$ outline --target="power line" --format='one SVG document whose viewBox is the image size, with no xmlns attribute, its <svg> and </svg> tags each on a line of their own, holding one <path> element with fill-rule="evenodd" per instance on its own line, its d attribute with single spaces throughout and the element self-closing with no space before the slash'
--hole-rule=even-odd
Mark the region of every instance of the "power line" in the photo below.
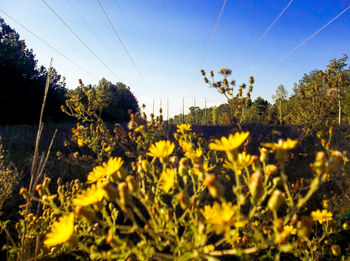
<svg viewBox="0 0 350 261">
<path fill-rule="evenodd" d="M 84 18 L 80 13 L 75 7 L 70 0 L 66 0 L 66 1 L 79 17 L 86 27 L 94 36 L 99 43 L 103 45 L 103 47 L 107 49 L 108 48 L 110 52 L 111 49 L 106 46 L 103 41 L 93 29 L 89 25 Z"/>
<path fill-rule="evenodd" d="M 23 28 L 28 32 L 34 36 L 48 47 L 64 58 L 72 64 L 88 75 L 95 79 L 97 79 L 97 77 L 96 77 L 87 71 L 79 65 L 74 62 L 69 58 L 52 46 L 47 42 L 41 38 L 25 26 L 17 20 L 11 16 L 6 12 L 4 10 L 0 9 L 1 12 L 3 13 L 19 25 Z"/>
<path fill-rule="evenodd" d="M 96 38 L 97 40 L 101 42 L 101 40 L 95 32 L 89 25 L 83 17 L 79 12 L 69 0 L 66 0 L 66 1 L 71 7 L 79 17 L 84 24 L 92 33 Z"/>
<path fill-rule="evenodd" d="M 335 17 L 326 24 L 319 29 L 298 45 L 292 50 L 280 59 L 280 63 L 292 54 L 298 49 L 304 45 L 304 44 L 310 40 L 324 29 L 335 20 L 338 18 L 348 10 L 350 9 L 350 6 L 349 6 L 346 8 Z"/>
<path fill-rule="evenodd" d="M 117 0 L 115 0 L 115 2 L 117 5 L 125 21 L 129 31 L 139 50 L 137 51 L 141 51 L 141 49 L 138 41 L 134 34 L 132 29 L 124 12 L 120 5 L 119 1 Z"/>
<path fill-rule="evenodd" d="M 121 44 L 123 48 L 133 65 L 135 69 L 139 75 L 139 76 L 144 83 L 147 88 L 148 88 L 147 84 L 141 73 L 136 65 L 134 61 L 131 57 L 126 47 L 120 37 L 111 21 L 102 5 L 100 1 L 101 0 L 97 0 L 100 6 L 100 7 L 109 23 L 111 26 L 116 36 Z"/>
<path fill-rule="evenodd" d="M 213 39 L 218 26 L 222 15 L 226 4 L 227 0 L 224 0 L 224 2 L 221 9 L 215 25 L 213 29 L 204 53 L 204 54 L 200 63 L 200 66 L 197 72 L 193 82 L 192 87 L 194 86 L 198 78 L 200 70 L 201 70 L 205 59 L 207 55 L 209 49 L 212 43 L 212 41 Z"/>
<path fill-rule="evenodd" d="M 91 48 L 79 37 L 63 19 L 49 6 L 45 0 L 42 0 L 42 1 L 50 10 L 68 29 L 71 33 L 73 33 L 76 38 L 94 55 L 111 73 L 118 79 L 120 79 L 119 78 L 101 59 L 97 56 L 95 52 L 93 52 Z"/>
<path fill-rule="evenodd" d="M 285 7 L 281 12 L 275 19 L 268 27 L 264 32 L 256 41 L 252 46 L 245 54 L 235 67 L 234 70 L 236 70 L 249 55 L 254 51 L 257 46 L 265 36 L 271 29 L 274 25 L 280 18 L 292 3 L 295 0 L 291 0 Z"/>
</svg>

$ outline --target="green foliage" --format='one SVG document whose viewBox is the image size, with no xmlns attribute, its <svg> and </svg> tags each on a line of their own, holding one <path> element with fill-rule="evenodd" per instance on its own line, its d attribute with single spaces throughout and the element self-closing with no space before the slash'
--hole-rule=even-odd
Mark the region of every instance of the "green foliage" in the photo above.
<svg viewBox="0 0 350 261">
<path fill-rule="evenodd" d="M 1 212 L 3 204 L 13 191 L 13 187 L 18 181 L 18 173 L 15 167 L 9 164 L 5 161 L 5 150 L 4 150 L 1 137 L 0 138 L 0 215 L 2 214 Z"/>
<path fill-rule="evenodd" d="M 272 98 L 274 101 L 277 109 L 279 122 L 282 126 L 283 123 L 284 111 L 284 104 L 287 100 L 288 93 L 284 86 L 283 85 L 279 85 L 276 90 L 276 94 L 272 96 Z"/>
<path fill-rule="evenodd" d="M 19 34 L 0 18 L 0 62 L 1 66 L 0 71 L 0 109 L 3 113 L 0 120 L 0 124 L 8 124 L 29 123 L 38 122 L 47 72 L 46 68 L 42 66 L 38 68 L 33 50 L 28 49 L 24 40 L 21 40 Z M 59 110 L 59 106 L 64 102 L 66 90 L 65 87 L 65 79 L 53 69 L 51 72 L 51 84 L 48 95 L 48 105 L 44 119 L 47 121 L 60 121 L 65 119 L 65 115 Z"/>
<path fill-rule="evenodd" d="M 286 103 L 284 120 L 290 124 L 303 125 L 306 131 L 310 130 L 311 128 L 318 129 L 324 126 L 333 126 L 342 123 L 342 109 L 345 105 L 347 109 L 346 98 L 349 92 L 350 84 L 350 71 L 346 62 L 348 58 L 345 54 L 344 57 L 339 59 L 333 59 L 329 65 L 327 71 L 315 70 L 305 75 L 294 88 L 294 93 Z"/>
</svg>

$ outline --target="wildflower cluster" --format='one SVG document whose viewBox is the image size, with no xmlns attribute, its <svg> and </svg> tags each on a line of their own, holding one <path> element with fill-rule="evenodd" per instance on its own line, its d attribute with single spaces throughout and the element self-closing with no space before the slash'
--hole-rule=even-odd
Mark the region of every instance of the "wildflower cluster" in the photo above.
<svg viewBox="0 0 350 261">
<path fill-rule="evenodd" d="M 293 258 L 310 259 L 315 255 L 348 257 L 350 253 L 339 245 L 339 241 L 334 236 L 350 227 L 347 223 L 337 225 L 336 216 L 325 202 L 324 209 L 307 210 L 305 206 L 321 185 L 328 180 L 329 175 L 340 173 L 345 161 L 345 156 L 339 157 L 339 152 L 329 149 L 329 156 L 322 152 L 318 153 L 312 166 L 314 177 L 300 185 L 298 190 L 290 186 L 285 169 L 290 153 L 299 143 L 295 140 L 281 140 L 276 143 L 264 143 L 260 149 L 260 155 L 252 155 L 242 149 L 244 143 L 248 142 L 250 132 L 238 132 L 207 143 L 194 132 L 190 124 L 179 124 L 174 135 L 175 140 L 161 139 L 155 141 L 130 164 L 119 157 L 112 157 L 93 168 L 87 176 L 85 184 L 75 181 L 65 185 L 58 181 L 57 193 L 51 194 L 48 185 L 50 180 L 45 177 L 42 184 L 37 185 L 34 194 L 24 189 L 20 190 L 23 197 L 38 201 L 41 207 L 37 214 L 29 212 L 23 214 L 23 219 L 16 225 L 19 231 L 29 231 L 23 238 L 28 241 L 38 242 L 41 251 L 27 253 L 27 257 L 47 258 L 71 253 L 84 259 L 101 260 L 214 260 L 216 257 L 230 255 L 247 258 L 260 256 L 275 257 L 283 253 Z M 13 257 L 21 255 L 21 244 L 7 245 Z M 146 124 L 132 127 L 137 136 L 146 128 Z M 274 153 L 276 161 L 269 157 Z M 334 168 L 335 162 L 339 168 Z M 322 246 L 327 241 L 328 246 Z"/>
</svg>

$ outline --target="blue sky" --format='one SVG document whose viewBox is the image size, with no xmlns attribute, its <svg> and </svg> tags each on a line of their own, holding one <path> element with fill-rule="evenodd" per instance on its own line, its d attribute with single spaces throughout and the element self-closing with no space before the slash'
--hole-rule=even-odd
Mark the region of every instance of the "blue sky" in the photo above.
<svg viewBox="0 0 350 261">
<path fill-rule="evenodd" d="M 66 78 L 67 88 L 76 88 L 79 77 L 86 83 L 95 84 L 103 77 L 114 83 L 120 81 L 128 85 L 138 99 L 140 104 L 145 103 L 149 112 L 152 108 L 152 101 L 155 100 L 157 110 L 162 99 L 163 109 L 168 98 L 170 102 L 170 115 L 181 112 L 183 96 L 186 108 L 194 104 L 192 99 L 196 98 L 196 105 L 203 107 L 205 97 L 208 106 L 225 102 L 219 93 L 205 85 L 201 76 L 196 77 L 211 34 L 224 0 L 100 0 L 146 83 L 139 76 L 108 23 L 96 0 L 45 0 L 114 73 L 112 73 L 78 41 L 75 37 L 40 0 L 2 0 L 1 8 L 95 77 L 88 75 L 57 54 L 1 12 L 0 16 L 10 25 L 18 31 L 29 47 L 33 49 L 40 64 L 48 66 L 51 57 L 54 57 L 54 67 Z M 350 55 L 350 9 L 291 55 L 281 62 L 282 57 L 350 5 L 350 0 L 294 0 L 285 12 L 247 58 L 246 53 L 291 0 L 227 0 L 220 22 L 203 64 L 202 68 L 216 72 L 223 66 L 233 69 L 232 78 L 239 83 L 248 82 L 249 76 L 255 76 L 253 98 L 260 96 L 270 101 L 278 85 L 283 84 L 291 94 L 295 82 L 298 82 L 304 74 L 314 69 L 324 69 L 332 58 L 340 58 L 345 53 Z"/>
</svg>

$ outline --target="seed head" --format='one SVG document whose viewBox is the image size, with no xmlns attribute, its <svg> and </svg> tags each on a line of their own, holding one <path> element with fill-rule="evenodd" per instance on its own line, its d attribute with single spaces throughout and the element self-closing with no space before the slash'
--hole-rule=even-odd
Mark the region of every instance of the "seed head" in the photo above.
<svg viewBox="0 0 350 261">
<path fill-rule="evenodd" d="M 219 72 L 221 74 L 225 76 L 231 75 L 232 71 L 230 69 L 226 68 L 221 68 Z"/>
</svg>

